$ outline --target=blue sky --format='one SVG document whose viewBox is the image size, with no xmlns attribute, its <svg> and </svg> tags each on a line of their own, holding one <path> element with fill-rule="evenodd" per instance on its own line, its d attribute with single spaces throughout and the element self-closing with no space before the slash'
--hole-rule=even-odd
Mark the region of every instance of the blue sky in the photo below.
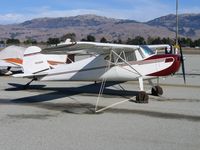
<svg viewBox="0 0 200 150">
<path fill-rule="evenodd" d="M 4 0 L 1 1 L 0 14 L 0 24 L 5 24 L 22 22 L 28 20 L 35 18 L 46 17 L 57 17 L 72 16 L 84 14 L 93 14 L 115 18 L 122 19 L 131 19 L 139 21 L 146 21 L 168 14 L 175 13 L 175 6 L 176 0 Z M 180 10 L 179 8 L 180 13 L 200 13 L 200 0 L 179 0 L 180 6 Z"/>
</svg>

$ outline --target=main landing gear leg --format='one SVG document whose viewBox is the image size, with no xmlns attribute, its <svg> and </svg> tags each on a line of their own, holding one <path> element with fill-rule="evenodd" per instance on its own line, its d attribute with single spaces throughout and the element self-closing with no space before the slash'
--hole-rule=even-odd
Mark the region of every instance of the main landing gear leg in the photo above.
<svg viewBox="0 0 200 150">
<path fill-rule="evenodd" d="M 148 95 L 144 90 L 143 79 L 141 76 L 139 79 L 140 93 L 139 91 L 136 97 L 136 103 L 148 103 L 149 96 Z"/>
<path fill-rule="evenodd" d="M 11 67 L 7 67 L 7 71 L 10 71 L 11 69 Z"/>
<path fill-rule="evenodd" d="M 161 87 L 158 85 L 154 85 L 152 81 L 150 80 L 148 80 L 150 85 L 152 86 L 151 93 L 153 96 L 159 96 L 163 95 L 163 91 L 162 87 Z"/>
<path fill-rule="evenodd" d="M 24 85 L 23 89 L 27 89 L 32 82 L 37 80 L 34 78 L 30 81 L 25 85 Z"/>
</svg>

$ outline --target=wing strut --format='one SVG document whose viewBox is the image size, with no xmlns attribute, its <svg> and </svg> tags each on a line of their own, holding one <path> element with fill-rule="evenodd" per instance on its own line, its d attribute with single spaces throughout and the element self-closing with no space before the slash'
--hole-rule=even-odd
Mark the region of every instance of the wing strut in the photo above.
<svg viewBox="0 0 200 150">
<path fill-rule="evenodd" d="M 111 52 L 121 59 L 125 64 L 126 64 L 132 69 L 141 77 L 142 77 L 141 73 L 133 67 L 132 67 L 130 63 L 129 63 L 119 55 L 114 51 L 111 51 Z"/>
<path fill-rule="evenodd" d="M 106 109 L 105 108 L 103 109 L 98 110 L 98 106 L 100 99 L 101 95 L 102 96 L 105 86 L 107 79 L 108 78 L 103 78 L 100 89 L 96 103 L 95 108 L 95 112 L 97 113 L 102 111 Z M 112 54 L 112 50 L 109 55 L 109 60 L 108 65 L 105 69 L 105 72 L 109 70 L 111 65 Z"/>
<path fill-rule="evenodd" d="M 100 99 L 102 95 L 105 88 L 105 83 L 106 85 L 107 78 L 103 78 L 100 89 L 96 103 L 95 108 L 95 113 L 99 113 L 115 106 L 129 101 L 132 100 L 133 96 L 132 98 L 129 98 L 125 100 L 114 103 L 108 106 L 104 107 L 100 109 L 98 109 Z M 120 56 L 121 54 L 121 52 L 119 56 L 115 51 L 111 50 L 109 55 L 110 57 L 108 65 L 105 70 L 105 72 L 109 70 L 111 66 L 111 64 L 112 54 L 116 55 L 116 56 L 129 66 L 131 68 L 140 76 L 139 79 L 140 80 L 142 79 L 142 75 L 134 68 L 124 59 Z M 139 82 L 141 83 L 140 86 L 143 90 L 143 82 Z M 123 87 L 122 90 L 124 90 Z"/>
</svg>

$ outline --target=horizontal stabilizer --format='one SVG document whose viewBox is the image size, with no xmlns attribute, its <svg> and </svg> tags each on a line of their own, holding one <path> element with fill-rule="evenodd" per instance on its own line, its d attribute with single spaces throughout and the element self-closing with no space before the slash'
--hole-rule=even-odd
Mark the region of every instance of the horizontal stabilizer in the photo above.
<svg viewBox="0 0 200 150">
<path fill-rule="evenodd" d="M 28 74 L 23 73 L 19 74 L 16 74 L 12 75 L 13 77 L 20 78 L 27 78 L 40 77 L 47 75 L 48 74 Z"/>
<path fill-rule="evenodd" d="M 11 76 L 18 78 L 22 78 L 25 77 L 23 78 L 29 77 L 33 77 L 35 75 L 31 74 L 26 74 L 20 73 L 22 74 L 15 74 Z"/>
</svg>

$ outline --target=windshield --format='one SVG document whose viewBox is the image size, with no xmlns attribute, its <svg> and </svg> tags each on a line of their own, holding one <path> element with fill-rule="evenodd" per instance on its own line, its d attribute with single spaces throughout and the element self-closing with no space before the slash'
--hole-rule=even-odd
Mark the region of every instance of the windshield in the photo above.
<svg viewBox="0 0 200 150">
<path fill-rule="evenodd" d="M 145 45 L 141 46 L 141 48 L 142 48 L 145 55 L 151 55 L 155 53 L 154 51 L 147 46 L 143 46 Z"/>
</svg>

